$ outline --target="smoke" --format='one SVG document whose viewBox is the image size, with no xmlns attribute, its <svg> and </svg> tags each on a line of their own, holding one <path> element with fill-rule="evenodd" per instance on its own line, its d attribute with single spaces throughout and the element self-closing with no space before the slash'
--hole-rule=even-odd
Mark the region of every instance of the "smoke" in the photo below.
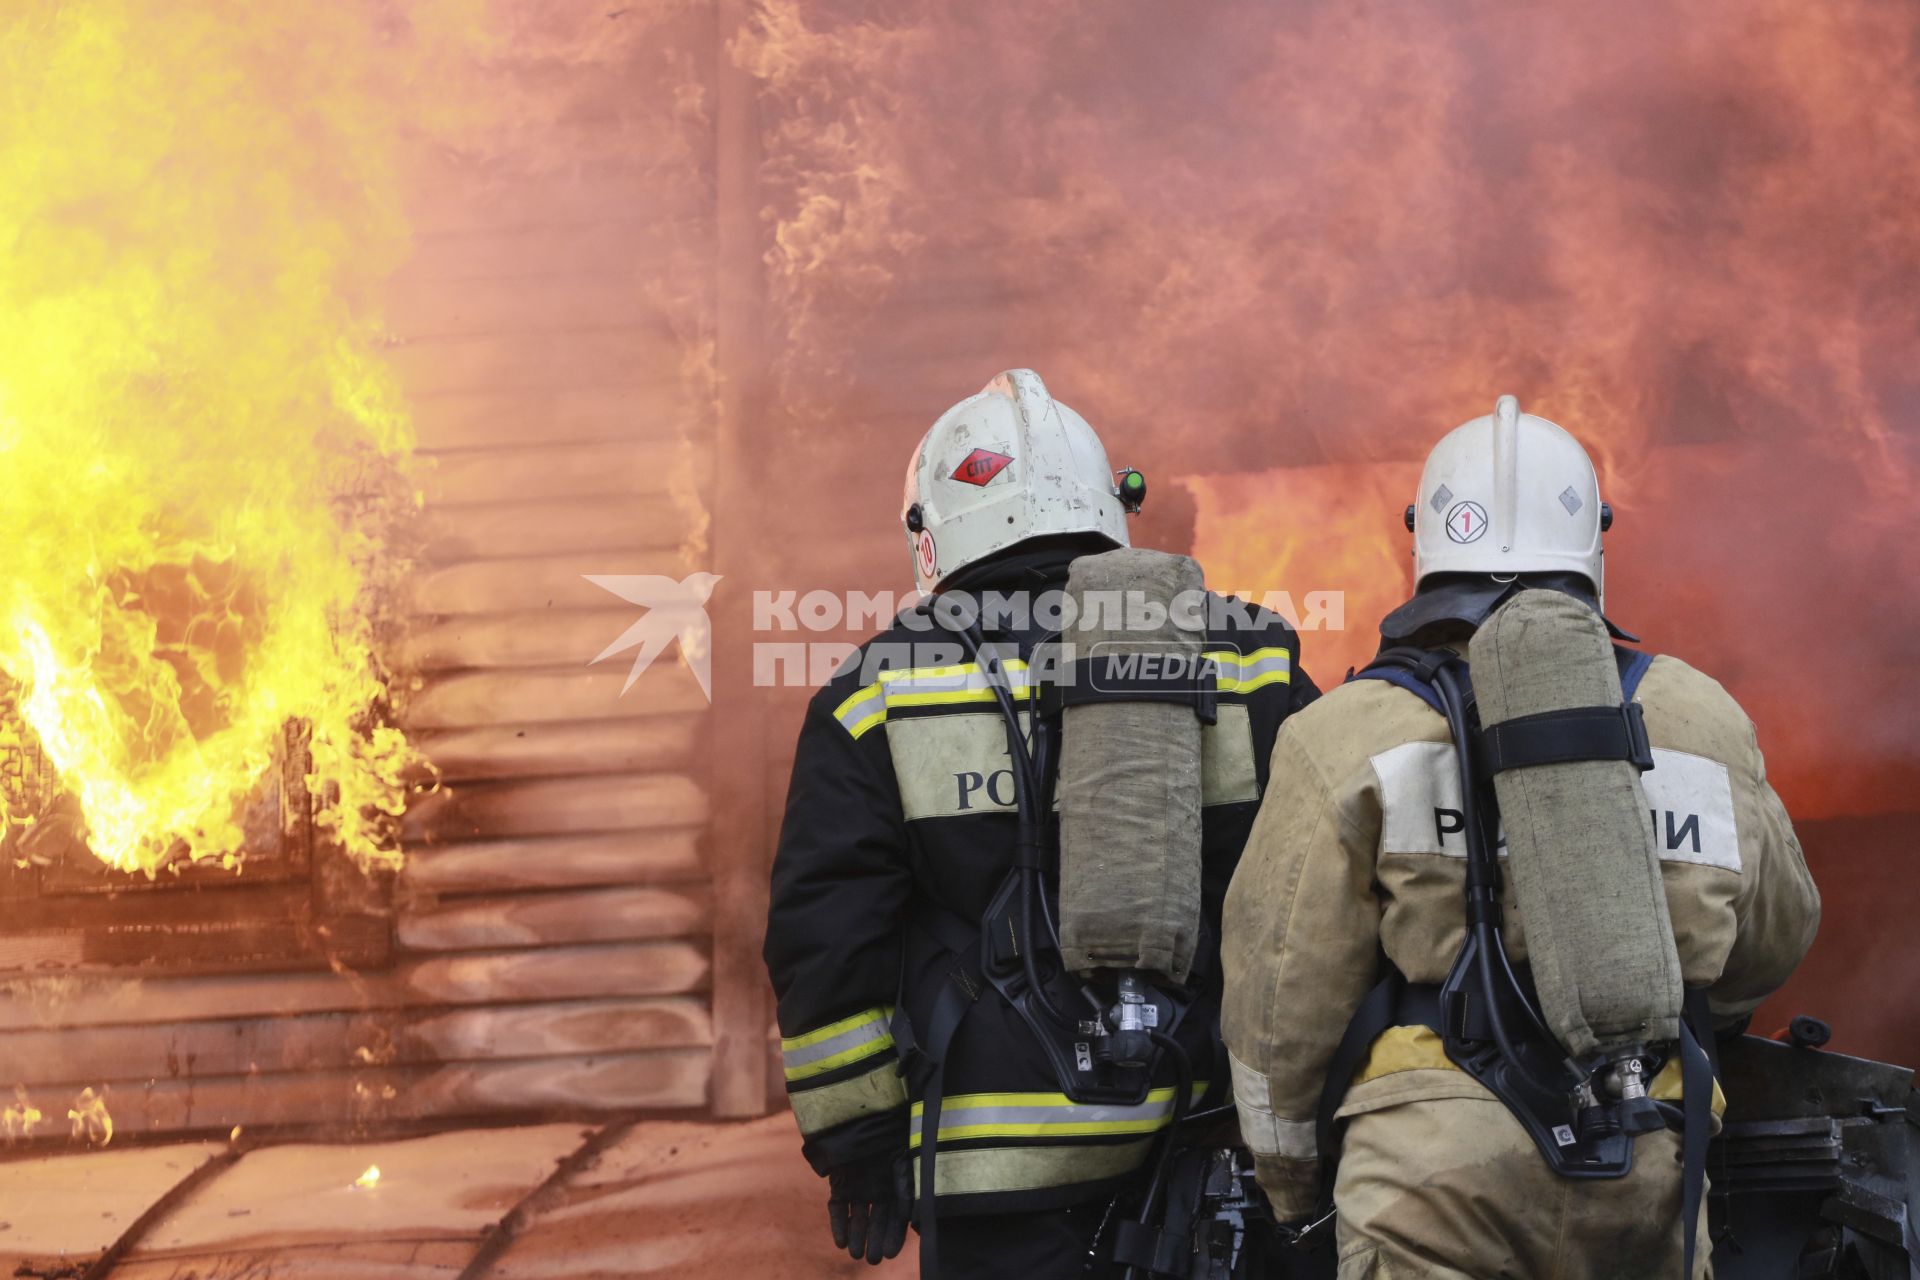
<svg viewBox="0 0 1920 1280">
<path fill-rule="evenodd" d="M 1398 495 L 1358 528 L 1381 486 L 1288 482 L 1290 468 L 1405 467 L 1443 432 L 1511 392 L 1588 443 L 1621 521 L 1610 545 L 1610 606 L 1649 641 L 1720 676 L 1754 713 L 1790 801 L 1809 813 L 1905 806 L 1920 772 L 1920 732 L 1905 713 L 1920 689 L 1907 658 L 1920 608 L 1904 589 L 1920 567 L 1913 517 L 1920 259 L 1920 10 L 1899 3 L 1747 4 L 1568 6 L 1224 3 L 1175 9 L 1137 4 L 898 6 L 770 0 L 734 57 L 766 86 L 771 277 L 790 341 L 779 364 L 784 402 L 802 420 L 871 405 L 886 415 L 857 439 L 887 480 L 928 420 L 1005 364 L 1032 364 L 1131 462 L 1194 484 L 1204 559 L 1217 586 L 1347 590 L 1371 612 L 1406 553 Z M 1372 618 L 1351 611 L 1322 681 L 1366 650 Z M 1250 475 L 1272 473 L 1267 491 L 1305 496 L 1264 510 Z M 1264 521 L 1292 537 L 1227 537 Z"/>
</svg>

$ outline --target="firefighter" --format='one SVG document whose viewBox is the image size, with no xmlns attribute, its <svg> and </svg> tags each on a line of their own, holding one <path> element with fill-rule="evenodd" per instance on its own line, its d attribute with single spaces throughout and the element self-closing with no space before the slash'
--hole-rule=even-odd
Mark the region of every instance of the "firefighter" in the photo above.
<svg viewBox="0 0 1920 1280">
<path fill-rule="evenodd" d="M 1674 657 L 1609 646 L 1609 637 L 1633 640 L 1601 617 L 1602 533 L 1612 523 L 1587 454 L 1572 436 L 1502 396 L 1494 412 L 1448 433 L 1431 452 L 1406 523 L 1414 534 L 1415 594 L 1381 623 L 1383 661 L 1286 722 L 1277 740 L 1266 797 L 1223 908 L 1224 1032 L 1242 1127 L 1276 1218 L 1301 1230 L 1327 1221 L 1329 1160 L 1340 1277 L 1653 1277 L 1705 1271 L 1704 1224 L 1689 1248 L 1682 1225 L 1687 1168 L 1704 1160 L 1671 1125 L 1689 1058 L 1678 1043 L 1643 1045 L 1631 1064 L 1652 1078 L 1639 1105 L 1667 1121 L 1607 1138 L 1631 1163 L 1623 1176 L 1570 1176 L 1545 1154 L 1589 1135 L 1551 1117 L 1542 1131 L 1459 1062 L 1498 1067 L 1498 1052 L 1472 1058 L 1455 1046 L 1470 1036 L 1433 1015 L 1441 1006 L 1469 1011 L 1482 993 L 1463 958 L 1474 939 L 1504 952 L 1516 976 L 1499 990 L 1514 1024 L 1541 1012 L 1547 985 L 1529 974 L 1524 915 L 1510 874 L 1468 924 L 1469 801 L 1491 797 L 1478 772 L 1465 785 L 1439 684 L 1461 689 L 1447 659 L 1472 652 L 1470 683 L 1487 703 L 1484 645 L 1498 609 L 1530 597 L 1589 621 L 1619 677 L 1619 704 L 1588 713 L 1628 746 L 1553 756 L 1588 761 L 1641 755 L 1635 839 L 1644 845 L 1653 906 L 1639 921 L 1605 920 L 1605 895 L 1541 902 L 1601 916 L 1603 932 L 1658 923 L 1641 957 L 1656 976 L 1667 937 L 1691 1007 L 1709 1006 L 1716 1027 L 1737 1026 L 1788 977 L 1812 942 L 1819 901 L 1782 803 L 1768 783 L 1752 723 L 1720 684 Z M 1483 831 L 1485 867 L 1520 862 L 1515 826 L 1555 816 L 1505 812 L 1506 838 Z M 1698 1144 L 1722 1102 L 1702 1057 Z M 1568 1070 L 1565 1045 L 1542 1045 L 1539 1075 Z M 1624 1104 L 1573 1091 L 1568 1116 L 1590 1102 L 1600 1120 Z M 1457 980 L 1470 998 L 1456 1007 L 1434 997 Z M 1561 955 L 1577 978 L 1582 957 Z"/>
<path fill-rule="evenodd" d="M 829 1219 L 835 1245 L 871 1263 L 896 1254 L 912 1215 L 923 1236 L 923 1269 L 946 1276 L 1079 1276 L 1114 1195 L 1136 1185 L 1176 1107 L 1165 1060 L 1143 1105 L 1125 1108 L 1075 1103 L 1016 1007 L 969 971 L 970 937 L 1016 860 L 1016 798 L 1006 721 L 991 681 L 1000 678 L 1023 713 L 1038 700 L 1023 660 L 986 672 L 923 610 L 911 609 L 858 651 L 812 699 L 801 730 L 772 880 L 765 958 L 777 996 L 786 1082 L 808 1162 L 829 1181 Z M 1028 370 L 1009 370 L 940 417 L 912 455 L 901 516 L 919 590 L 934 600 L 975 602 L 987 645 L 1022 660 L 1060 623 L 1046 608 L 1076 557 L 1128 545 L 1126 518 L 1144 488 L 1137 472 L 1114 473 L 1093 429 Z M 1295 631 L 1273 613 L 1209 595 L 1208 659 L 1216 673 L 1217 719 L 1203 731 L 1202 894 L 1208 927 L 1181 1036 L 1195 1072 L 1224 1103 L 1227 1093 L 1216 1041 L 1218 907 L 1256 808 L 1280 722 L 1318 694 L 1299 664 Z M 926 1256 L 927 1216 L 913 1209 L 929 1036 L 944 1038 L 933 1181 L 938 1256 Z M 942 1004 L 964 1008 L 964 1022 L 938 1033 Z"/>
</svg>

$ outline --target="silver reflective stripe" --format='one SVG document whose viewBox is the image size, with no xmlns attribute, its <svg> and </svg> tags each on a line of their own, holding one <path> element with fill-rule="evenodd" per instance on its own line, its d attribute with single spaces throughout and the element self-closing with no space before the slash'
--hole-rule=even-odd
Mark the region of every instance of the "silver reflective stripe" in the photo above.
<svg viewBox="0 0 1920 1280">
<path fill-rule="evenodd" d="M 880 684 L 873 684 L 860 689 L 841 703 L 834 713 L 835 719 L 856 739 L 875 723 L 884 718 L 885 707 L 884 694 Z"/>
<path fill-rule="evenodd" d="M 1269 1107 L 1269 1083 L 1267 1077 L 1245 1064 L 1229 1053 L 1234 1095 L 1243 1137 L 1253 1154 L 1304 1160 L 1317 1159 L 1316 1122 L 1288 1120 L 1275 1115 Z"/>
<path fill-rule="evenodd" d="M 944 1196 L 1030 1190 L 1104 1180 L 1125 1174 L 1144 1164 L 1154 1141 L 1151 1137 L 1121 1144 L 948 1150 L 943 1148 L 937 1153 L 936 1194 Z M 914 1162 L 916 1196 L 920 1186 L 920 1162 L 917 1155 Z"/>
<path fill-rule="evenodd" d="M 1253 660 L 1243 662 L 1239 674 L 1239 679 L 1242 690 L 1280 680 L 1290 680 L 1290 656 L 1284 651 L 1272 655 L 1257 657 Z"/>
<path fill-rule="evenodd" d="M 803 1078 L 858 1059 L 892 1042 L 887 1021 L 875 1013 L 853 1027 L 799 1047 L 782 1049 L 783 1066 L 788 1079 Z M 874 1047 L 864 1052 L 868 1045 Z"/>
<path fill-rule="evenodd" d="M 908 1102 L 905 1087 L 892 1059 L 864 1075 L 818 1087 L 796 1089 L 789 1095 L 797 1126 L 803 1135 L 812 1135 L 861 1116 L 903 1106 Z"/>
<path fill-rule="evenodd" d="M 1205 656 L 1215 664 L 1217 685 L 1222 692 L 1246 693 L 1276 682 L 1290 683 L 1291 654 L 1285 647 L 1266 647 L 1243 655 L 1233 651 L 1209 651 Z"/>
</svg>

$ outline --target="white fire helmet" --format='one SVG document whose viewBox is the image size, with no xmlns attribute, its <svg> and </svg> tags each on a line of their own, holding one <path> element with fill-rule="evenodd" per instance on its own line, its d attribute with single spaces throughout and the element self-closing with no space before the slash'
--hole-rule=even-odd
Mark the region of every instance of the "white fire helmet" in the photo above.
<svg viewBox="0 0 1920 1280">
<path fill-rule="evenodd" d="M 981 391 L 947 410 L 924 436 L 907 469 L 901 514 L 919 590 L 929 593 L 957 570 L 1028 539 L 1061 534 L 1097 534 L 1117 546 L 1128 546 L 1126 515 L 1104 447 L 1084 417 L 1051 397 L 1040 377 L 1028 369 L 1003 371 Z"/>
<path fill-rule="evenodd" d="M 1583 446 L 1570 434 L 1549 420 L 1520 412 L 1517 399 L 1509 394 L 1498 398 L 1493 414 L 1469 420 L 1443 437 L 1426 460 L 1415 503 L 1407 509 L 1407 525 L 1413 533 L 1416 587 L 1431 575 L 1450 573 L 1487 574 L 1502 578 L 1525 573 L 1564 572 L 1585 576 L 1598 598 L 1603 589 L 1602 532 L 1611 524 L 1611 513 L 1600 500 L 1595 469 Z"/>
</svg>

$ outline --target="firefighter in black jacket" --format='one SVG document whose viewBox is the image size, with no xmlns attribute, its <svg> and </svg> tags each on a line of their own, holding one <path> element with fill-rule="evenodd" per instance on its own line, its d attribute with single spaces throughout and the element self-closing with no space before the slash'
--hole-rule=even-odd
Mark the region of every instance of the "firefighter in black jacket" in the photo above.
<svg viewBox="0 0 1920 1280">
<path fill-rule="evenodd" d="M 896 1254 L 905 1241 L 920 1145 L 921 1093 L 898 1040 L 927 1023 L 940 988 L 959 982 L 972 1003 L 945 1056 L 936 1163 L 938 1269 L 943 1276 L 1079 1276 L 1108 1202 L 1143 1177 L 1156 1134 L 1172 1121 L 1175 1093 L 1165 1063 L 1141 1106 L 1079 1105 L 1066 1095 L 1032 1031 L 993 989 L 977 987 L 928 919 L 978 921 L 1015 860 L 1015 802 L 1004 717 L 988 678 L 924 612 L 909 611 L 857 653 L 812 700 L 801 732 L 775 866 L 765 956 L 778 999 L 785 1077 L 807 1160 L 830 1181 L 829 1206 L 834 1243 L 871 1263 Z M 1001 602 L 1001 617 L 984 638 L 1026 658 L 1048 629 L 1046 594 L 1063 586 L 1073 557 L 1125 544 L 1132 472 L 1116 484 L 1100 441 L 1080 415 L 1053 400 L 1036 374 L 1015 369 L 941 416 L 921 444 L 908 473 L 903 516 L 921 590 Z M 1223 1054 L 1217 1052 L 1217 928 L 1220 903 L 1260 800 L 1279 723 L 1318 694 L 1301 668 L 1295 632 L 1273 613 L 1209 596 L 1208 656 L 1217 687 L 1218 719 L 1203 732 L 1202 895 L 1206 936 L 1192 982 L 1195 1003 L 1179 1027 L 1201 1094 L 1229 1097 Z M 1008 691 L 1024 712 L 1035 695 L 1023 660 L 1003 665 Z"/>
</svg>

